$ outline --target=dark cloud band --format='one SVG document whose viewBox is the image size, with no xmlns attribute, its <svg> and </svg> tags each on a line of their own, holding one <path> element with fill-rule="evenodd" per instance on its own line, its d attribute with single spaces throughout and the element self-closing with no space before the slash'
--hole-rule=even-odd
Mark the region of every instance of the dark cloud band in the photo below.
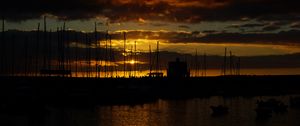
<svg viewBox="0 0 300 126">
<path fill-rule="evenodd" d="M 124 1 L 120 0 L 9 0 L 2 4 L 1 11 L 1 15 L 7 19 L 16 21 L 37 18 L 46 13 L 54 15 L 61 19 L 87 19 L 97 17 L 107 17 L 113 22 L 117 22 L 137 20 L 137 19 L 142 18 L 146 20 L 154 20 L 175 22 L 194 23 L 202 21 L 219 21 L 240 20 L 245 17 L 250 18 L 255 18 L 259 20 L 296 20 L 300 19 L 300 8 L 298 7 L 299 3 L 297 0 L 222 0 L 166 0 L 162 1 L 158 0 L 128 0 Z"/>
</svg>

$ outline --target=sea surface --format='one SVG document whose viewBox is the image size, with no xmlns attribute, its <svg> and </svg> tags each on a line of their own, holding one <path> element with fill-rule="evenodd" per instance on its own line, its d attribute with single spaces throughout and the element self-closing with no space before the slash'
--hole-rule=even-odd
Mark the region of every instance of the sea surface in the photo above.
<svg viewBox="0 0 300 126">
<path fill-rule="evenodd" d="M 262 100 L 275 99 L 280 101 L 289 106 L 289 99 L 296 96 L 286 96 L 269 96 L 247 97 L 233 97 L 213 96 L 205 98 L 199 98 L 180 100 L 166 100 L 160 99 L 154 102 L 135 105 L 110 105 L 102 106 L 98 105 L 92 106 L 78 106 L 74 105 L 70 106 L 50 105 L 32 105 L 35 107 L 25 107 L 21 104 L 17 105 L 15 109 L 11 110 L 1 110 L 6 112 L 0 112 L 0 125 L 3 126 L 300 126 L 300 109 L 288 108 L 287 112 L 279 114 L 272 113 L 272 117 L 265 119 L 258 119 L 255 111 L 254 111 L 257 106 L 257 100 Z M 213 116 L 210 106 L 216 106 L 218 105 L 228 106 L 229 110 L 228 114 L 221 116 Z"/>
</svg>

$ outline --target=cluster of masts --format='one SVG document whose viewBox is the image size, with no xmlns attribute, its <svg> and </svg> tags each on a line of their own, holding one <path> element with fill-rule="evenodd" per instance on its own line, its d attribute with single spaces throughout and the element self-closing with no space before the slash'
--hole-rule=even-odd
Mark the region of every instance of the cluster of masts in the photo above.
<svg viewBox="0 0 300 126">
<path fill-rule="evenodd" d="M 24 61 L 22 61 L 22 69 L 19 71 L 15 70 L 21 63 L 15 63 L 17 58 L 15 55 L 15 42 L 14 37 L 10 40 L 11 46 L 6 45 L 5 30 L 5 20 L 3 17 L 2 23 L 1 48 L 1 63 L 0 74 L 6 76 L 59 76 L 68 77 L 72 76 L 79 77 L 98 77 L 96 78 L 105 77 L 105 78 L 112 77 L 122 77 L 122 73 L 117 71 L 122 71 L 122 69 L 117 67 L 114 63 L 116 63 L 115 54 L 112 47 L 112 37 L 107 30 L 104 43 L 104 51 L 101 45 L 98 32 L 97 31 L 97 23 L 95 22 L 94 36 L 86 33 L 84 36 L 79 36 L 76 32 L 75 39 L 76 48 L 71 51 L 70 44 L 70 34 L 69 30 L 66 30 L 66 23 L 64 22 L 62 27 L 57 27 L 56 34 L 51 29 L 47 31 L 47 22 L 46 17 L 44 17 L 43 24 L 44 29 L 40 30 L 41 24 L 37 23 L 36 35 L 36 39 L 28 39 L 29 37 L 25 38 L 24 51 L 20 52 L 25 54 Z M 138 77 L 138 59 L 136 47 L 136 40 L 134 43 L 134 48 L 132 45 L 129 53 L 126 47 L 126 32 L 123 32 L 124 38 L 123 63 L 123 77 Z M 79 55 L 78 44 L 79 41 L 84 42 L 86 47 L 84 56 Z M 29 50 L 29 41 L 32 41 L 35 40 L 35 42 L 32 50 Z M 93 39 L 95 48 L 91 48 Z M 32 56 L 27 52 L 32 51 Z M 54 44 L 58 48 L 53 48 Z M 158 66 L 158 56 L 156 65 Z M 57 55 L 53 54 L 57 51 Z M 152 61 L 149 66 L 152 66 Z M 12 53 L 9 56 L 8 53 Z M 11 49 L 11 51 L 7 50 Z M 10 49 L 3 49 L 8 48 Z"/>
<path fill-rule="evenodd" d="M 202 55 L 198 56 L 198 50 L 196 49 L 195 53 L 195 57 L 194 61 L 192 61 L 190 62 L 195 64 L 191 64 L 191 68 L 192 66 L 194 71 L 190 74 L 193 74 L 191 75 L 195 77 L 202 76 L 207 76 L 207 62 L 206 53 L 205 53 L 201 56 Z M 198 59 L 201 58 L 200 60 Z"/>
<path fill-rule="evenodd" d="M 117 65 L 111 63 L 116 63 L 115 53 L 112 47 L 112 37 L 107 30 L 105 37 L 105 50 L 101 51 L 101 46 L 98 32 L 97 31 L 97 24 L 95 21 L 94 38 L 86 33 L 84 37 L 80 37 L 76 32 L 75 38 L 76 50 L 70 50 L 70 42 L 69 33 L 66 29 L 66 23 L 64 22 L 62 27 L 58 27 L 56 31 L 57 34 L 52 34 L 51 28 L 49 33 L 47 30 L 47 20 L 44 16 L 43 31 L 40 31 L 40 23 L 37 24 L 35 50 L 31 50 L 34 55 L 28 55 L 28 42 L 30 41 L 27 36 L 25 39 L 25 49 L 24 53 L 25 57 L 23 72 L 22 76 L 59 76 L 68 77 L 72 76 L 72 72 L 74 77 L 94 77 L 98 78 L 103 77 L 107 78 L 110 77 L 137 77 L 140 71 L 137 61 L 138 61 L 136 42 L 130 48 L 130 52 L 126 51 L 126 32 L 123 32 L 124 39 L 123 56 L 123 69 L 117 67 Z M 1 52 L 1 66 L 0 70 L 2 75 L 16 76 L 20 74 L 15 69 L 15 61 L 11 61 L 10 65 L 3 63 L 9 58 L 5 58 L 7 51 L 3 51 L 7 46 L 5 46 L 5 21 L 3 17 L 2 23 Z M 233 55 L 231 51 L 229 53 L 229 61 L 228 63 L 227 50 L 225 47 L 224 63 L 222 69 L 222 75 L 240 75 L 240 59 Z M 160 67 L 159 54 L 159 41 L 157 41 L 155 55 L 152 54 L 151 44 L 149 47 L 149 69 L 148 77 L 162 77 L 163 73 Z M 207 58 L 206 53 L 199 57 L 203 60 L 199 60 L 197 49 L 196 51 L 194 61 L 191 61 L 190 67 L 194 71 L 192 75 L 196 77 L 201 76 L 207 76 Z M 85 48 L 86 56 L 79 55 L 78 46 L 79 48 L 78 41 L 83 41 L 87 47 Z M 14 37 L 12 37 L 11 44 L 12 44 L 11 55 L 12 56 L 11 60 L 15 60 L 14 49 Z M 92 50 L 92 44 L 93 38 L 96 47 Z M 57 49 L 53 47 L 54 42 L 57 42 Z M 57 50 L 57 55 L 52 54 Z M 80 62 L 83 58 L 86 62 Z M 10 71 L 8 70 L 7 66 L 11 67 Z M 92 63 L 93 59 L 95 61 L 93 66 Z M 30 72 L 33 68 L 35 72 Z M 39 37 L 43 36 L 42 39 Z M 117 71 L 121 71 L 124 73 L 119 72 Z"/>
<path fill-rule="evenodd" d="M 240 61 L 240 57 L 237 57 L 232 54 L 232 51 L 229 51 L 229 57 L 227 55 L 227 48 L 225 48 L 224 56 L 224 60 L 222 68 L 222 75 L 240 75 L 240 68 L 241 70 Z M 229 62 L 228 59 L 229 58 Z"/>
</svg>

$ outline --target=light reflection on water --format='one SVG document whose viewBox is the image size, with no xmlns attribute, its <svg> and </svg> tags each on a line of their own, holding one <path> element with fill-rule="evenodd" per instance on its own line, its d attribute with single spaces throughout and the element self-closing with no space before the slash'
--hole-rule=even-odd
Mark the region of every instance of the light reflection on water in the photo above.
<svg viewBox="0 0 300 126">
<path fill-rule="evenodd" d="M 150 104 L 146 104 L 142 106 L 117 106 L 97 107 L 97 112 L 99 116 L 99 125 L 110 126 L 118 126 L 122 125 L 127 126 L 131 126 L 135 125 L 140 126 L 215 126 L 213 125 L 220 126 L 218 125 L 232 126 L 234 125 L 239 126 L 243 125 L 244 126 L 267 125 L 280 126 L 284 125 L 295 126 L 300 124 L 297 118 L 299 118 L 300 110 L 292 110 L 290 109 L 288 113 L 280 115 L 273 113 L 273 117 L 265 122 L 261 122 L 256 120 L 256 113 L 254 110 L 256 107 L 256 99 L 264 99 L 275 98 L 288 104 L 288 96 L 268 97 L 242 98 L 243 97 L 225 98 L 216 96 L 211 98 L 186 100 L 159 100 L 158 102 Z M 208 107 L 212 105 L 224 105 L 229 107 L 229 114 L 222 117 L 215 117 L 211 116 L 212 110 Z"/>
<path fill-rule="evenodd" d="M 299 118 L 300 114 L 300 110 L 289 108 L 287 113 L 281 114 L 277 114 L 273 113 L 270 119 L 263 121 L 256 120 L 256 114 L 254 110 L 256 106 L 256 100 L 266 100 L 272 98 L 274 98 L 288 104 L 290 96 L 276 96 L 268 97 L 266 96 L 249 98 L 239 97 L 226 98 L 218 96 L 214 96 L 209 98 L 201 98 L 186 100 L 159 100 L 153 103 L 148 103 L 141 105 L 115 105 L 107 106 L 85 107 L 60 107 L 46 106 L 44 118 L 41 118 L 41 115 L 35 115 L 34 121 L 42 122 L 38 126 L 46 125 L 44 126 L 222 126 L 270 126 L 268 125 L 277 126 L 299 126 L 300 124 Z M 229 112 L 226 116 L 216 117 L 211 116 L 212 112 L 209 106 L 211 105 L 224 105 L 229 107 Z M 19 126 L 26 126 L 28 117 L 19 116 L 14 118 L 9 118 L 15 123 L 19 122 Z"/>
</svg>

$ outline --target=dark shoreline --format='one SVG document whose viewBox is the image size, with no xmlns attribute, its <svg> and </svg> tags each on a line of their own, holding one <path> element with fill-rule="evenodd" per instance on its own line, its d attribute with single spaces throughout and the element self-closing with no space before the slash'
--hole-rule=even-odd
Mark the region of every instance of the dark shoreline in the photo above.
<svg viewBox="0 0 300 126">
<path fill-rule="evenodd" d="M 93 78 L 54 77 L 0 77 L 1 82 L 0 89 L 0 95 L 2 102 L 15 104 L 24 102 L 31 103 L 64 104 L 68 105 L 72 104 L 81 105 L 79 104 L 87 105 L 100 104 L 100 105 L 123 104 L 137 104 L 155 101 L 159 99 L 177 99 L 200 98 L 212 96 L 219 96 L 230 97 L 241 96 L 245 97 L 264 96 L 270 96 L 287 95 L 300 94 L 300 75 L 284 75 L 280 76 L 227 76 L 209 77 L 187 78 L 176 79 L 174 78 Z"/>
</svg>

